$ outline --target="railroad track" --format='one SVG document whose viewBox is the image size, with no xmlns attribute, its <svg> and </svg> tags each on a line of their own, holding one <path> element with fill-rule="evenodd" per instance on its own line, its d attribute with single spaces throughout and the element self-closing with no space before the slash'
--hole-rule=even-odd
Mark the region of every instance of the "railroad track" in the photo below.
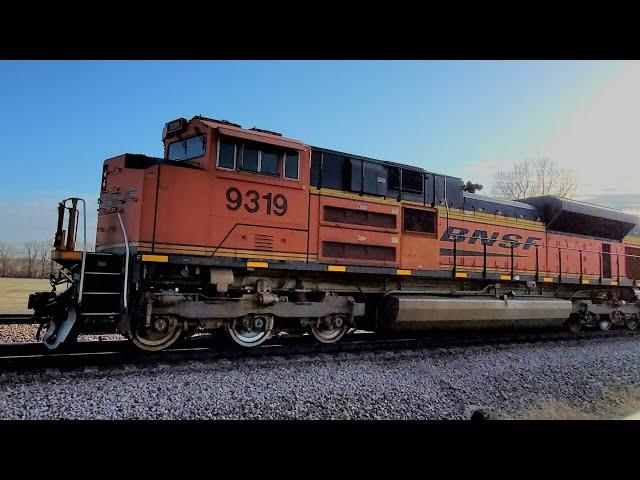
<svg viewBox="0 0 640 480">
<path fill-rule="evenodd" d="M 428 337 L 385 337 L 372 333 L 358 333 L 345 337 L 340 343 L 327 345 L 316 343 L 309 336 L 272 339 L 270 343 L 254 348 L 229 347 L 220 342 L 201 338 L 185 341 L 182 345 L 159 352 L 140 352 L 124 340 L 79 342 L 69 352 L 49 354 L 44 346 L 38 343 L 0 344 L 0 371 L 38 370 L 51 368 L 68 369 L 87 367 L 108 367 L 131 364 L 140 366 L 191 361 L 207 361 L 223 359 L 254 358 L 272 356 L 285 356 L 305 354 L 326 354 L 348 352 L 429 349 L 484 345 L 514 344 L 565 341 L 579 342 L 586 341 L 596 341 L 607 338 L 636 337 L 640 339 L 640 331 L 618 329 L 605 332 L 593 331 L 574 333 L 563 331 L 542 331 L 483 333 L 462 334 L 454 336 L 450 334 L 432 335 Z"/>
<path fill-rule="evenodd" d="M 32 324 L 35 322 L 32 320 L 33 314 L 29 313 L 17 312 L 2 312 L 0 315 L 0 325 L 5 324 Z"/>
</svg>

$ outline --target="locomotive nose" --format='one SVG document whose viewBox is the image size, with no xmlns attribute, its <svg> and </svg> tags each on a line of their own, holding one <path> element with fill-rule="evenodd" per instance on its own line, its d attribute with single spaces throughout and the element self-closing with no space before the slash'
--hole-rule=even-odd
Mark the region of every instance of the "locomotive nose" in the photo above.
<svg viewBox="0 0 640 480">
<path fill-rule="evenodd" d="M 152 163 L 148 161 L 144 162 L 147 157 L 143 158 L 139 155 L 126 154 L 108 160 L 104 162 L 98 213 L 98 221 L 96 239 L 96 251 L 121 251 L 124 246 L 124 238 L 126 234 L 129 243 L 138 241 L 140 234 L 140 223 L 142 204 L 142 194 L 146 176 L 151 172 Z M 155 187 L 156 181 L 148 182 L 150 188 Z"/>
</svg>

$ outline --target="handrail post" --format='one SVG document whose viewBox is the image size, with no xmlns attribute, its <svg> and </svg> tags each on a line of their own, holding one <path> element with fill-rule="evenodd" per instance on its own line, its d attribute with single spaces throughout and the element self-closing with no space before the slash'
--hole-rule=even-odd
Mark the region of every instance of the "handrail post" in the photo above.
<svg viewBox="0 0 640 480">
<path fill-rule="evenodd" d="M 452 272 L 455 279 L 456 273 L 457 253 L 457 235 L 454 235 L 453 240 L 454 243 L 453 248 L 453 267 Z"/>
<path fill-rule="evenodd" d="M 560 247 L 556 247 L 558 248 L 559 269 L 559 283 L 563 282 L 562 281 L 562 264 L 561 249 Z"/>
<path fill-rule="evenodd" d="M 483 238 L 482 242 L 483 244 L 483 278 L 486 278 L 487 274 L 487 240 Z"/>
<path fill-rule="evenodd" d="M 539 280 L 539 245 L 535 244 L 535 254 L 536 268 L 535 281 L 538 282 Z"/>
<path fill-rule="evenodd" d="M 603 254 L 602 249 L 599 253 L 599 284 L 602 285 L 603 277 L 603 260 L 602 256 Z"/>
<path fill-rule="evenodd" d="M 617 280 L 619 286 L 620 280 L 620 268 L 619 255 L 619 251 L 616 252 L 617 266 Z"/>
<path fill-rule="evenodd" d="M 124 286 L 123 287 L 123 303 L 124 309 L 127 309 L 128 285 L 128 280 L 129 258 L 129 244 L 127 235 L 126 230 L 119 211 L 117 211 L 118 218 L 122 231 L 124 240 L 126 256 L 125 259 Z"/>
<path fill-rule="evenodd" d="M 512 280 L 513 280 L 514 274 L 514 244 L 513 240 L 510 244 L 510 259 L 511 263 L 510 268 L 510 275 Z"/>
<path fill-rule="evenodd" d="M 580 284 L 582 284 L 583 278 L 583 259 L 582 250 L 577 250 L 579 251 L 580 263 L 579 261 L 580 269 L 580 277 L 579 275 L 580 280 Z"/>
</svg>

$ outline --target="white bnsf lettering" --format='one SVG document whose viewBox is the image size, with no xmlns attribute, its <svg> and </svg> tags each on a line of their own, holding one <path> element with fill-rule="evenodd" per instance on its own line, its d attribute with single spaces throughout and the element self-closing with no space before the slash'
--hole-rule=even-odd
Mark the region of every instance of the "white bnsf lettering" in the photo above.
<svg viewBox="0 0 640 480">
<path fill-rule="evenodd" d="M 521 247 L 525 250 L 528 250 L 543 238 L 530 236 L 522 243 L 523 238 L 521 235 L 510 233 L 503 234 L 500 238 L 500 232 L 494 232 L 490 234 L 486 231 L 482 230 L 476 230 L 469 234 L 469 229 L 461 227 L 451 226 L 442 234 L 441 241 L 447 241 L 459 243 L 466 242 L 471 245 L 478 243 L 482 246 L 485 242 L 487 246 L 492 246 L 498 242 L 497 245 L 502 248 L 510 249 L 513 244 L 513 249 Z"/>
</svg>

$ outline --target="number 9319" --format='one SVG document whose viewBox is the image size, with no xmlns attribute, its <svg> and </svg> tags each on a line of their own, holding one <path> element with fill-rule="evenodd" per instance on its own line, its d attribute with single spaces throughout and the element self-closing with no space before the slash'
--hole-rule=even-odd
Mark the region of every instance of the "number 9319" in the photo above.
<svg viewBox="0 0 640 480">
<path fill-rule="evenodd" d="M 282 194 L 276 194 L 268 193 L 262 196 L 255 190 L 249 190 L 243 195 L 239 189 L 235 187 L 231 187 L 226 192 L 227 208 L 232 211 L 236 211 L 243 207 L 248 213 L 258 213 L 262 208 L 266 208 L 266 215 L 274 214 L 278 216 L 283 216 L 287 210 L 287 198 Z"/>
</svg>

